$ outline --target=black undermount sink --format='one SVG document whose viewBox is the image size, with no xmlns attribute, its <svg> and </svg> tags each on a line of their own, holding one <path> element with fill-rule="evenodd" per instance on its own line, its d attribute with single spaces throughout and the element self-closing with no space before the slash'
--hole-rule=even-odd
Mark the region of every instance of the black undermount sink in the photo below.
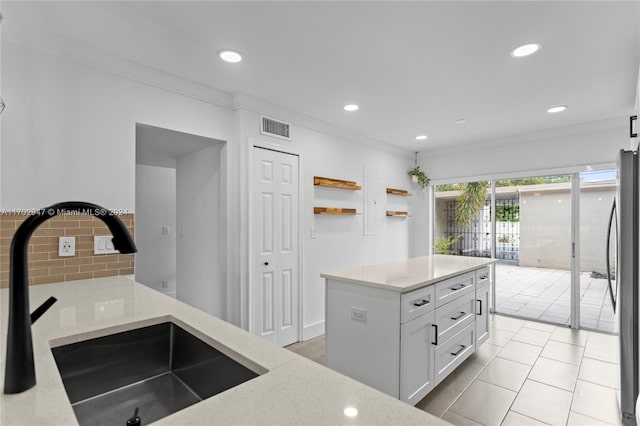
<svg viewBox="0 0 640 426">
<path fill-rule="evenodd" d="M 143 426 L 254 378 L 258 375 L 173 323 L 167 322 L 58 347 L 51 349 L 75 414 L 80 425 L 125 425 L 137 409 Z"/>
</svg>

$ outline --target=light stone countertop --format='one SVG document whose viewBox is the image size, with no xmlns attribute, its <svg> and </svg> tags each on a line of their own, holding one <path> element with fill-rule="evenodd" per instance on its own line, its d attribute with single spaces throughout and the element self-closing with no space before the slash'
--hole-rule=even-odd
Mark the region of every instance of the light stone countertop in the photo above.
<svg viewBox="0 0 640 426">
<path fill-rule="evenodd" d="M 0 425 L 73 425 L 77 422 L 51 352 L 51 347 L 161 322 L 171 319 L 187 327 L 213 346 L 245 365 L 265 374 L 157 421 L 156 425 L 371 425 L 375 424 L 404 425 L 447 425 L 442 420 L 284 349 L 280 348 L 241 329 L 124 277 L 113 277 L 35 286 L 30 287 L 31 311 L 52 295 L 59 300 L 32 326 L 37 383 L 35 387 L 21 394 L 0 396 Z M 4 384 L 8 303 L 8 288 L 0 291 L 1 334 L 0 373 Z M 346 407 L 356 407 L 359 415 L 349 419 L 342 413 Z"/>
<path fill-rule="evenodd" d="M 339 281 L 370 286 L 404 293 L 438 282 L 445 279 L 495 263 L 496 259 L 470 257 L 466 256 L 440 255 L 434 255 L 407 259 L 399 261 L 370 265 L 329 273 L 323 273 L 320 277 Z"/>
</svg>

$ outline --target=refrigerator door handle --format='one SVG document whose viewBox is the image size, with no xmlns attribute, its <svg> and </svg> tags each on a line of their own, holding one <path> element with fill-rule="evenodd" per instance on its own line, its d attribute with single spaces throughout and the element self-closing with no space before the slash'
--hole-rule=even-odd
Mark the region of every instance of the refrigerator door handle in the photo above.
<svg viewBox="0 0 640 426">
<path fill-rule="evenodd" d="M 611 300 L 614 313 L 616 312 L 616 302 L 615 297 L 613 292 L 611 272 L 610 265 L 610 258 L 611 234 L 613 221 L 615 217 L 616 211 L 616 202 L 614 198 L 610 215 L 608 225 L 607 237 L 606 250 L 606 274 L 608 282 L 608 287 L 609 293 Z M 616 230 L 616 239 L 617 237 L 617 228 Z M 617 220 L 616 223 L 617 226 Z"/>
</svg>

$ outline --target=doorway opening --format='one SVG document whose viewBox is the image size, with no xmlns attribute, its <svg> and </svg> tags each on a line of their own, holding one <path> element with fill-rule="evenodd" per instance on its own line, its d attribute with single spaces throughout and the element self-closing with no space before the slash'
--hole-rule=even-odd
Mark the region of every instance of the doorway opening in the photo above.
<svg viewBox="0 0 640 426">
<path fill-rule="evenodd" d="M 135 277 L 136 281 L 148 286 L 222 319 L 226 319 L 226 259 L 223 234 L 226 218 L 224 200 L 222 196 L 221 157 L 224 141 L 142 124 L 136 124 L 136 170 L 135 207 L 136 215 L 135 238 L 138 249 L 136 256 Z"/>
</svg>

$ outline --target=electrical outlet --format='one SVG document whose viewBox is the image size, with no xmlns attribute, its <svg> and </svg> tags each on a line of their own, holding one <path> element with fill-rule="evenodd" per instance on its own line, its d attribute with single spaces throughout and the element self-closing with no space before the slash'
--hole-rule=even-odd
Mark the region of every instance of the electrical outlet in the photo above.
<svg viewBox="0 0 640 426">
<path fill-rule="evenodd" d="M 363 308 L 353 307 L 351 307 L 351 319 L 357 321 L 366 322 L 367 318 L 367 310 Z"/>
<path fill-rule="evenodd" d="M 162 288 L 168 288 L 168 280 L 164 279 L 162 281 Z"/>
<path fill-rule="evenodd" d="M 69 236 L 60 236 L 59 239 L 59 251 L 58 255 L 61 257 L 75 256 L 75 237 Z"/>
</svg>

